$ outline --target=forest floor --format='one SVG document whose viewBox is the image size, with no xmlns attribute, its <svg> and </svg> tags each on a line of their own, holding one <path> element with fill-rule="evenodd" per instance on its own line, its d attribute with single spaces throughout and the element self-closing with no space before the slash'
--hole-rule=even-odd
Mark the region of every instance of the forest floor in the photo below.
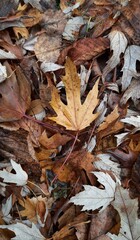
<svg viewBox="0 0 140 240">
<path fill-rule="evenodd" d="M 140 211 L 139 207 L 140 191 L 140 55 L 140 0 L 77 0 L 73 1 L 63 0 L 58 1 L 52 0 L 0 0 L 0 7 L 0 210 L 0 239 L 5 240 L 95 240 L 135 240 L 140 239 Z"/>
</svg>

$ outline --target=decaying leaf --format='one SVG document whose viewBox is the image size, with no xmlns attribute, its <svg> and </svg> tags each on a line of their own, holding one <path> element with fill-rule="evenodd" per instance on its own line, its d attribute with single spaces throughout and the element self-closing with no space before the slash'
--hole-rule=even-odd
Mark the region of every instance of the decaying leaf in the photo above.
<svg viewBox="0 0 140 240">
<path fill-rule="evenodd" d="M 48 9 L 47 10 L 43 16 L 41 24 L 46 31 L 47 35 L 48 35 L 52 36 L 53 34 L 61 36 L 63 32 L 67 21 L 66 18 L 65 14 L 60 10 L 56 10 Z M 50 1 L 50 4 L 52 4 L 52 1 Z"/>
<path fill-rule="evenodd" d="M 98 103 L 97 94 L 98 96 L 98 83 L 99 81 L 96 82 L 93 88 L 89 93 L 84 103 L 82 104 L 81 105 L 80 92 L 80 80 L 77 73 L 76 68 L 72 61 L 68 58 L 65 66 L 66 70 L 66 74 L 62 79 L 65 86 L 66 92 L 67 101 L 67 105 L 66 105 L 62 102 L 58 93 L 56 89 L 54 87 L 52 94 L 52 99 L 50 103 L 57 115 L 57 117 L 52 117 L 48 118 L 65 127 L 69 130 L 73 130 L 76 131 L 81 130 L 85 128 L 90 125 L 91 122 L 95 120 L 99 113 L 93 114 L 93 112 Z"/>
<path fill-rule="evenodd" d="M 114 68 L 115 68 L 120 61 L 120 56 L 122 52 L 123 54 L 125 50 L 127 45 L 127 40 L 125 36 L 122 32 L 115 30 L 113 30 L 113 31 L 109 33 L 110 44 L 110 46 L 111 44 L 110 49 L 113 50 L 113 54 L 112 56 L 107 63 L 107 66 L 104 68 L 103 73 L 103 79 L 105 79 L 106 75 Z"/>
<path fill-rule="evenodd" d="M 89 210 L 93 210 L 100 209 L 99 212 L 102 211 L 113 201 L 115 192 L 116 184 L 116 182 L 112 179 L 108 173 L 105 174 L 104 172 L 93 172 L 93 174 L 97 177 L 99 182 L 105 187 L 105 189 L 101 189 L 94 186 L 86 185 L 84 185 L 85 190 L 84 191 L 79 193 L 70 199 L 70 203 L 71 202 L 77 205 L 84 205 L 84 207 L 82 209 L 82 211 Z"/>
<path fill-rule="evenodd" d="M 98 131 L 101 131 L 106 129 L 109 125 L 110 124 L 111 124 L 119 118 L 118 107 L 117 105 L 112 112 L 106 117 L 103 123 L 102 122 L 98 128 Z"/>
<path fill-rule="evenodd" d="M 12 231 L 16 234 L 16 237 L 15 237 L 11 239 L 18 240 L 22 240 L 26 239 L 31 240 L 45 240 L 46 238 L 42 235 L 38 229 L 35 224 L 32 223 L 32 227 L 28 227 L 28 226 L 22 223 L 15 223 L 17 224 L 5 225 L 0 225 L 0 228 L 3 229 L 8 229 Z"/>
<path fill-rule="evenodd" d="M 108 233 L 107 235 L 113 240 L 134 240 L 138 240 L 140 237 L 140 218 L 139 220 L 137 216 L 138 204 L 138 200 L 136 199 L 130 199 L 128 190 L 123 188 L 119 186 L 116 189 L 115 195 L 115 199 L 112 203 L 113 207 L 117 210 L 120 216 L 121 220 L 121 226 L 120 230 L 119 235 L 112 234 Z"/>
<path fill-rule="evenodd" d="M 122 122 L 135 126 L 136 128 L 140 128 L 140 116 L 132 116 L 121 120 L 121 122 Z"/>
<path fill-rule="evenodd" d="M 46 131 L 45 130 L 39 138 L 39 141 L 42 145 L 43 146 L 48 149 L 55 149 L 60 146 L 63 145 L 65 145 L 71 138 L 67 136 L 63 135 L 62 135 L 59 133 L 54 134 L 52 137 L 48 138 Z"/>
<path fill-rule="evenodd" d="M 7 77 L 6 67 L 4 66 L 0 63 L 0 83 L 4 81 Z"/>
<path fill-rule="evenodd" d="M 46 36 L 48 35 L 44 33 L 39 36 L 38 37 L 37 42 L 35 44 L 34 49 L 36 56 L 37 57 L 39 61 L 44 62 L 51 62 L 55 63 L 56 62 L 58 58 L 60 53 L 61 43 L 61 37 L 56 35 L 57 36 Z"/>
<path fill-rule="evenodd" d="M 136 62 L 137 60 L 140 61 L 140 46 L 132 45 L 130 46 L 126 49 L 126 51 L 124 57 L 124 65 L 122 69 L 123 73 L 122 80 L 122 90 L 124 91 L 129 85 L 132 79 L 132 77 L 136 77 L 140 75 L 137 73 L 136 66 Z"/>
<path fill-rule="evenodd" d="M 109 154 L 98 154 L 97 156 L 97 160 L 99 157 L 99 160 L 94 162 L 94 166 L 98 169 L 102 171 L 103 170 L 107 171 L 111 171 L 119 180 L 120 178 L 121 168 L 120 170 L 119 165 L 117 162 L 111 161 L 114 160 L 112 156 Z"/>
<path fill-rule="evenodd" d="M 20 213 L 22 217 L 27 217 L 27 219 L 36 224 L 37 222 L 41 220 L 45 217 L 46 218 L 42 220 L 45 220 L 46 220 L 47 214 L 48 213 L 47 198 L 44 198 L 42 196 L 36 197 L 34 197 L 30 199 L 28 196 L 27 198 L 23 200 L 19 199 L 19 202 L 22 207 L 24 207 L 24 210 L 21 210 Z M 43 224 L 44 221 L 42 221 Z"/>
<path fill-rule="evenodd" d="M 122 105 L 126 104 L 129 99 L 131 98 L 134 103 L 135 107 L 139 107 L 140 91 L 137 90 L 140 88 L 140 81 L 135 79 L 133 79 L 131 83 L 126 90 L 123 95 L 120 102 Z"/>
<path fill-rule="evenodd" d="M 8 77 L 4 82 L 0 83 L 0 96 L 1 94 L 0 103 L 0 122 L 6 122 L 20 119 L 25 113 L 30 104 L 30 94 L 31 88 L 30 90 L 30 85 L 23 73 L 19 67 L 17 67 L 16 71 L 16 75 L 13 71 L 8 63 L 9 62 L 5 62 L 4 66 L 6 66 L 7 73 Z"/>
<path fill-rule="evenodd" d="M 83 17 L 79 16 L 78 16 L 76 17 L 75 17 L 71 19 L 68 21 L 64 30 L 63 35 L 64 39 L 69 40 L 71 41 L 76 39 L 78 37 L 78 33 L 81 26 L 85 24 L 84 23 Z"/>
<path fill-rule="evenodd" d="M 5 169 L 2 171 L 0 171 L 0 177 L 4 179 L 2 180 L 7 183 L 14 183 L 18 186 L 23 186 L 27 184 L 28 176 L 26 172 L 22 169 L 20 164 L 18 164 L 12 160 L 11 159 L 11 164 L 13 169 L 15 170 L 16 174 L 14 174 L 5 170 Z"/>
</svg>

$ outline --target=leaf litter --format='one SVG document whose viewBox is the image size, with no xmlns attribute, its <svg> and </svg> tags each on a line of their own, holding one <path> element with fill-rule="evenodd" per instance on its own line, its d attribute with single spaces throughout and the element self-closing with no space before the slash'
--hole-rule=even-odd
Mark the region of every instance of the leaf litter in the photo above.
<svg viewBox="0 0 140 240">
<path fill-rule="evenodd" d="M 139 207 L 140 187 L 139 175 L 140 165 L 139 157 L 140 153 L 139 129 L 140 123 L 139 79 L 140 65 L 140 38 L 139 34 L 140 6 L 137 0 L 112 1 L 108 0 L 94 1 L 81 0 L 71 1 L 66 0 L 54 1 L 21 0 L 15 1 L 1 0 L 0 5 L 0 98 L 0 192 L 1 205 L 0 228 L 0 237 L 5 240 L 14 239 L 24 239 L 28 240 L 47 239 L 57 240 L 66 239 L 76 239 L 80 240 L 91 239 L 131 239 L 135 240 L 140 238 L 139 225 L 140 211 Z"/>
</svg>

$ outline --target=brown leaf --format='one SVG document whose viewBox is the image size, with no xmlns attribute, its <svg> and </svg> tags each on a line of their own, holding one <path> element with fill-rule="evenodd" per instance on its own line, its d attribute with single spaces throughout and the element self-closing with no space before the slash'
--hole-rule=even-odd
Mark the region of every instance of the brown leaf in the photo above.
<svg viewBox="0 0 140 240">
<path fill-rule="evenodd" d="M 56 62 L 58 58 L 60 53 L 61 43 L 61 37 L 59 36 L 49 36 L 45 33 L 44 33 L 39 36 L 38 37 L 37 42 L 35 44 L 34 49 L 36 56 L 37 57 L 39 61 L 44 62 L 42 61 L 49 62 Z"/>
<path fill-rule="evenodd" d="M 62 135 L 59 133 L 54 134 L 54 135 L 49 138 L 48 137 L 46 131 L 44 131 L 41 136 L 40 135 L 39 141 L 42 145 L 43 146 L 48 149 L 55 149 L 60 146 L 63 145 L 65 145 L 71 138 L 67 136 L 63 135 Z"/>
<path fill-rule="evenodd" d="M 41 173 L 41 169 L 39 164 L 36 159 L 33 158 L 30 154 L 28 149 L 28 145 L 27 136 L 28 138 L 27 132 L 23 130 L 13 131 L 12 131 L 1 129 L 0 132 L 0 155 L 5 159 L 12 159 L 21 164 L 23 168 L 27 173 L 30 176 L 28 177 L 36 180 L 34 181 L 38 181 L 40 179 Z"/>
<path fill-rule="evenodd" d="M 18 59 L 22 59 L 23 57 L 23 51 L 20 45 L 13 44 L 12 42 L 9 34 L 8 31 L 3 31 L 1 32 L 0 41 L 0 46 L 4 48 L 5 50 L 9 51 L 15 55 Z"/>
<path fill-rule="evenodd" d="M 66 17 L 64 13 L 62 11 L 58 10 L 57 11 L 50 9 L 48 9 L 44 14 L 42 19 L 41 24 L 46 31 L 47 35 L 51 35 L 51 36 L 55 34 L 56 36 L 56 34 L 61 35 L 63 33 L 67 20 L 66 22 Z"/>
<path fill-rule="evenodd" d="M 101 236 L 103 235 L 110 230 L 113 226 L 115 222 L 114 220 L 116 213 L 112 206 L 108 206 L 106 209 L 101 212 L 97 214 L 92 214 L 92 218 L 89 231 L 88 239 L 92 240 L 93 239 L 97 239 Z M 106 239 L 104 235 L 103 239 Z"/>
<path fill-rule="evenodd" d="M 79 65 L 88 60 L 93 59 L 91 58 L 96 57 L 99 55 L 103 53 L 103 51 L 109 48 L 109 40 L 108 38 L 104 38 L 100 37 L 95 39 L 89 38 L 81 39 L 75 42 L 74 44 L 67 48 L 62 51 L 59 57 L 59 61 L 58 59 L 59 64 L 61 64 L 63 63 L 66 56 L 66 55 L 70 57 L 73 62 L 77 65 Z M 63 56 L 63 60 L 62 58 Z"/>
<path fill-rule="evenodd" d="M 112 151 L 113 150 L 109 150 L 107 151 L 113 155 L 111 156 L 113 156 L 117 159 L 118 159 L 122 166 L 122 167 L 127 168 L 132 168 L 132 167 L 134 164 L 137 158 L 137 153 L 133 152 L 129 147 L 124 147 L 126 148 L 118 149 L 117 148 Z"/>
<path fill-rule="evenodd" d="M 140 43 L 140 27 L 139 23 L 140 19 L 140 2 L 136 0 L 132 0 L 134 1 L 129 1 L 128 5 L 126 7 L 122 8 L 122 14 L 119 20 L 119 23 L 124 33 L 130 37 L 130 39 L 132 39 L 134 44 L 139 45 Z"/>
<path fill-rule="evenodd" d="M 98 128 L 98 132 L 103 130 L 107 128 L 109 125 L 110 124 L 118 119 L 120 115 L 119 116 L 118 110 L 118 106 L 116 106 L 112 112 L 107 116 L 102 124 L 100 124 L 100 126 Z"/>
<path fill-rule="evenodd" d="M 0 122 L 10 121 L 17 120 L 23 117 L 25 113 L 30 104 L 30 85 L 26 78 L 19 67 L 18 66 L 15 72 L 16 72 L 16 74 L 13 72 L 10 66 L 6 61 L 5 64 L 7 71 L 7 75 L 9 76 L 5 81 L 0 84 Z"/>
</svg>

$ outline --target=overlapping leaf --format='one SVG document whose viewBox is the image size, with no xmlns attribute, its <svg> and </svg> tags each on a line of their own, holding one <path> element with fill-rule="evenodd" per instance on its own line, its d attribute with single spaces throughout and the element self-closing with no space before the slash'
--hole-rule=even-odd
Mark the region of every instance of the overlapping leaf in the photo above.
<svg viewBox="0 0 140 240">
<path fill-rule="evenodd" d="M 89 92 L 85 101 L 82 105 L 80 95 L 80 80 L 77 73 L 76 68 L 72 61 L 68 58 L 65 67 L 66 71 L 66 75 L 62 79 L 64 83 L 66 91 L 67 105 L 66 105 L 61 101 L 60 96 L 57 91 L 55 87 L 53 90 L 52 95 L 51 105 L 55 111 L 57 115 L 57 117 L 50 117 L 50 119 L 65 127 L 69 130 L 73 130 L 76 131 L 81 130 L 85 128 L 90 125 L 92 121 L 93 121 L 97 118 L 98 114 L 98 113 L 93 114 L 93 112 L 98 103 L 97 94 L 98 96 L 98 80 L 95 84 L 92 90 Z"/>
</svg>

